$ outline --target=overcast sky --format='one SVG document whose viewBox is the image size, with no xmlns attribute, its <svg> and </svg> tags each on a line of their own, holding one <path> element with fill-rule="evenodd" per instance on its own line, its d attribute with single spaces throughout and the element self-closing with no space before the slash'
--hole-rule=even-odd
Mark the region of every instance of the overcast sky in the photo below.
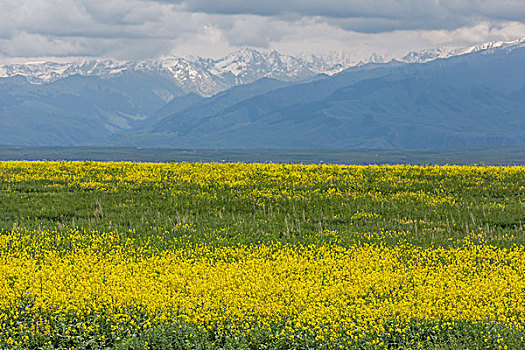
<svg viewBox="0 0 525 350">
<path fill-rule="evenodd" d="M 363 58 L 374 52 L 391 57 L 399 56 L 409 51 L 441 46 L 465 46 L 488 41 L 517 39 L 525 36 L 525 0 L 261 0 L 0 0 L 0 62 L 22 61 L 42 57 L 73 57 L 77 56 L 110 57 L 125 59 L 149 58 L 163 55 L 220 57 L 240 47 L 251 47 L 261 49 L 275 49 L 285 54 L 322 53 L 330 51 L 344 51 Z"/>
</svg>

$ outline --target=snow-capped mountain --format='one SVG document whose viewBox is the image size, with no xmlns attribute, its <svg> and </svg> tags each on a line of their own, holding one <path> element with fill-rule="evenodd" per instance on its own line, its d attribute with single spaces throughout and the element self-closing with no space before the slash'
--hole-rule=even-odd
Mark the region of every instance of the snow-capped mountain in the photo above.
<svg viewBox="0 0 525 350">
<path fill-rule="evenodd" d="M 273 78 L 284 81 L 299 81 L 308 79 L 320 73 L 332 75 L 352 65 L 349 60 L 340 62 L 333 57 L 310 56 L 296 57 L 281 54 L 276 51 L 263 52 L 252 49 L 244 48 L 232 53 L 225 57 L 216 60 L 212 59 L 192 56 L 183 58 L 170 56 L 140 61 L 91 60 L 67 63 L 54 63 L 50 62 L 38 63 L 14 64 L 0 66 L 0 77 L 25 76 L 30 83 L 41 84 L 49 83 L 72 75 L 97 76 L 108 78 L 119 75 L 126 71 L 140 71 L 155 72 L 174 79 L 184 91 L 197 93 L 203 96 L 210 96 L 234 86 L 250 83 L 262 78 Z"/>
<path fill-rule="evenodd" d="M 48 83 L 73 75 L 93 76 L 110 77 L 118 74 L 129 68 L 128 62 L 123 61 L 119 61 L 108 59 L 106 60 L 98 60 L 80 61 L 68 63 L 60 63 L 50 62 L 36 63 L 14 64 L 0 66 L 0 77 L 10 77 L 18 75 L 24 76 L 32 83 Z"/>
<path fill-rule="evenodd" d="M 184 91 L 197 93 L 203 96 L 210 96 L 234 86 L 250 83 L 262 78 L 273 78 L 284 81 L 298 81 L 305 80 L 322 73 L 332 75 L 358 63 L 358 61 L 342 54 L 336 54 L 324 56 L 306 55 L 295 57 L 281 54 L 274 50 L 270 51 L 261 51 L 245 48 L 234 52 L 220 59 L 212 59 L 193 56 L 185 57 L 168 56 L 159 58 L 140 61 L 118 61 L 110 59 L 96 60 L 89 60 L 67 63 L 55 63 L 51 62 L 16 64 L 0 66 L 0 77 L 25 76 L 30 83 L 41 84 L 49 83 L 72 75 L 97 76 L 108 78 L 118 75 L 126 71 L 142 71 L 155 72 L 174 79 Z"/>
<path fill-rule="evenodd" d="M 525 121 L 522 114 L 525 109 L 525 39 L 512 43 L 491 43 L 459 50 L 432 50 L 410 55 L 402 63 L 401 59 L 389 61 L 378 55 L 360 61 L 349 56 L 337 55 L 291 57 L 272 51 L 266 52 L 244 49 L 220 59 L 193 57 L 165 57 L 135 62 L 108 60 L 96 60 L 68 63 L 46 63 L 2 66 L 0 75 L 11 77 L 0 79 L 0 138 L 5 145 L 118 145 L 143 147 L 210 148 L 440 148 L 482 145 L 517 145 L 525 143 Z M 325 77 L 306 78 L 325 72 Z M 336 75 L 347 66 L 357 66 Z"/>
<path fill-rule="evenodd" d="M 319 74 L 333 75 L 351 67 L 372 63 L 386 63 L 392 59 L 374 54 L 365 59 L 359 59 L 343 52 L 320 55 L 305 54 L 298 56 L 283 55 L 276 51 L 261 51 L 245 48 L 218 59 L 214 59 L 191 56 L 187 57 L 178 57 L 170 56 L 140 61 L 119 61 L 111 59 L 87 60 L 65 63 L 44 62 L 40 63 L 13 64 L 0 66 L 0 78 L 10 77 L 18 75 L 24 76 L 30 83 L 45 84 L 74 75 L 110 78 L 120 75 L 127 71 L 153 72 L 174 80 L 178 86 L 188 93 L 193 92 L 203 96 L 210 96 L 235 86 L 250 83 L 262 78 L 273 78 L 283 81 L 300 81 L 309 79 Z M 465 48 L 438 48 L 412 52 L 401 58 L 394 58 L 406 63 L 422 63 L 434 60 L 486 50 L 509 47 L 525 44 L 525 38 L 511 42 L 492 42 Z"/>
<path fill-rule="evenodd" d="M 513 48 L 525 45 L 525 37 L 520 39 L 508 42 L 502 41 L 498 41 L 490 42 L 463 48 L 451 47 L 436 48 L 419 51 L 414 51 L 409 53 L 400 59 L 400 61 L 408 63 L 423 63 L 442 58 L 448 58 L 450 57 L 473 53 L 486 50 L 491 50 L 503 48 Z"/>
</svg>

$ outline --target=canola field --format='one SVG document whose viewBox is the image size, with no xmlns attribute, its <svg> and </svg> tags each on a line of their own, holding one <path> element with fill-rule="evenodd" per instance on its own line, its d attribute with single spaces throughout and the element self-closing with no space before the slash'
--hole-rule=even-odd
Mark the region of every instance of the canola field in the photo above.
<svg viewBox="0 0 525 350">
<path fill-rule="evenodd" d="M 204 163 L 0 162 L 0 348 L 15 349 L 525 349 L 525 167 L 371 166 Z"/>
</svg>

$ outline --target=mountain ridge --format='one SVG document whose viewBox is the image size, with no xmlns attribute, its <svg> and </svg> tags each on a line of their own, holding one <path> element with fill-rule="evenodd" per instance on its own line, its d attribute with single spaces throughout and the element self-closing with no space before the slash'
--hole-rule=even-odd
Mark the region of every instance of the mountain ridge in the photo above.
<svg viewBox="0 0 525 350">
<path fill-rule="evenodd" d="M 402 57 L 388 59 L 384 57 L 374 54 L 364 60 L 355 58 L 344 52 L 321 55 L 305 54 L 296 56 L 284 55 L 274 50 L 268 51 L 260 51 L 248 48 L 242 48 L 221 58 L 215 59 L 192 56 L 184 57 L 168 56 L 138 61 L 129 61 L 110 59 L 81 60 L 65 63 L 48 62 L 0 65 L 0 78 L 22 75 L 35 84 L 47 84 L 73 75 L 92 76 L 111 78 L 128 71 L 152 72 L 171 79 L 186 93 L 194 92 L 206 98 L 235 86 L 250 83 L 264 77 L 293 82 L 310 79 L 319 74 L 334 75 L 346 69 L 371 63 L 384 63 L 395 60 L 405 63 L 423 63 L 438 59 L 521 44 L 525 44 L 525 37 L 511 42 L 490 42 L 468 47 L 460 48 L 447 47 L 411 52 Z"/>
<path fill-rule="evenodd" d="M 484 145 L 506 145 L 525 144 L 525 41 L 519 41 L 513 44 L 491 45 L 461 55 L 439 58 L 418 64 L 392 60 L 387 63 L 369 63 L 353 66 L 333 75 L 323 74 L 315 75 L 306 80 L 288 81 L 270 77 L 256 78 L 271 69 L 271 65 L 286 66 L 277 52 L 272 53 L 273 61 L 267 62 L 253 49 L 220 61 L 219 67 L 228 79 L 255 80 L 249 83 L 239 84 L 208 97 L 186 91 L 168 74 L 145 68 L 130 71 L 117 61 L 110 62 L 110 71 L 91 63 L 80 66 L 94 75 L 75 74 L 44 84 L 35 84 L 20 75 L 0 79 L 0 138 L 5 145 L 107 145 L 144 147 L 217 148 L 442 148 Z M 205 70 L 218 63 L 209 59 L 191 58 Z M 245 67 L 253 63 L 255 74 Z"/>
<path fill-rule="evenodd" d="M 525 58 L 525 45 L 517 44 L 487 52 L 476 52 L 450 58 L 440 59 L 421 64 L 389 64 L 355 67 L 328 78 L 308 83 L 294 84 L 242 100 L 236 104 L 208 113 L 197 108 L 178 112 L 153 124 L 150 130 L 156 137 L 149 146 L 158 146 L 212 148 L 257 148 L 263 146 L 270 148 L 306 147 L 335 148 L 442 148 L 491 144 L 525 144 L 525 86 L 523 62 Z"/>
</svg>

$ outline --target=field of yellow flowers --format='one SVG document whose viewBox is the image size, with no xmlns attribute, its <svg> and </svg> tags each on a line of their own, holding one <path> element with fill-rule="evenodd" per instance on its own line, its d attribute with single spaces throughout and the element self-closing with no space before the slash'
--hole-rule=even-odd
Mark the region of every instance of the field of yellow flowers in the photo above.
<svg viewBox="0 0 525 350">
<path fill-rule="evenodd" d="M 525 348 L 525 167 L 385 166 L 189 163 L 0 162 L 0 348 L 17 349 L 516 349 Z"/>
</svg>

